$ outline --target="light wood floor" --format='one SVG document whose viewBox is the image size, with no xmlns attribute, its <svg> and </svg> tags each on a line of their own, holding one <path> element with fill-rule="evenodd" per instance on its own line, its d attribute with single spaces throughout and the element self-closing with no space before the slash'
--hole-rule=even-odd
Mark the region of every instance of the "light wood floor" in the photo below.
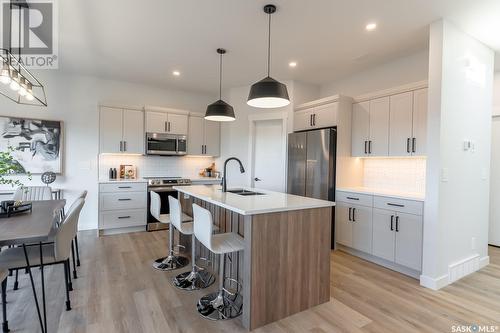
<svg viewBox="0 0 500 333">
<path fill-rule="evenodd" d="M 79 235 L 82 252 L 82 262 L 72 295 L 73 310 L 69 312 L 64 311 L 64 288 L 62 282 L 62 267 L 48 268 L 49 332 L 190 332 L 244 332 L 237 320 L 228 322 L 210 322 L 199 317 L 195 310 L 196 299 L 208 291 L 189 293 L 176 290 L 169 284 L 174 273 L 159 272 L 151 268 L 151 260 L 163 255 L 166 250 L 166 232 L 138 233 L 97 238 L 94 232 L 83 232 Z M 473 324 L 500 325 L 500 249 L 490 247 L 491 265 L 437 292 L 420 287 L 417 281 L 338 251 L 331 255 L 332 275 L 332 301 L 256 330 L 256 332 L 451 332 L 452 325 L 468 325 Z M 12 332 L 38 332 L 38 325 L 27 275 L 21 274 L 19 291 L 12 291 L 13 278 L 9 280 L 7 297 L 9 322 Z M 35 270 L 37 281 L 39 272 Z"/>
</svg>

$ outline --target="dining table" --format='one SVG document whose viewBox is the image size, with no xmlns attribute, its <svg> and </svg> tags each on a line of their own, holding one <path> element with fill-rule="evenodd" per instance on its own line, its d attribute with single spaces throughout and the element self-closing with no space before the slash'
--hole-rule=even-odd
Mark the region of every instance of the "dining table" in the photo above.
<svg viewBox="0 0 500 333">
<path fill-rule="evenodd" d="M 31 211 L 16 215 L 0 218 L 0 248 L 3 246 L 23 246 L 26 262 L 26 269 L 29 275 L 37 313 L 42 333 L 47 333 L 47 315 L 45 297 L 44 266 L 43 263 L 43 244 L 47 242 L 53 241 L 52 237 L 60 219 L 67 200 L 62 199 L 60 200 L 55 200 L 33 201 Z M 41 312 L 34 281 L 30 264 L 26 248 L 28 246 L 38 246 L 40 254 L 40 272 L 42 291 L 43 317 Z"/>
</svg>

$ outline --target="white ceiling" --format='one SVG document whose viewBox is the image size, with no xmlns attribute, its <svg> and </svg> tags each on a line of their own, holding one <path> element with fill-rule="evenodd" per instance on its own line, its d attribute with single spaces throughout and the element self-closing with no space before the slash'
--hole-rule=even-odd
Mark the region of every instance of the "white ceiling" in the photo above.
<svg viewBox="0 0 500 333">
<path fill-rule="evenodd" d="M 218 56 L 215 51 L 219 47 L 226 47 L 224 83 L 225 87 L 251 84 L 265 76 L 266 55 L 267 17 L 262 10 L 263 4 L 275 3 L 279 11 L 273 16 L 272 49 L 272 76 L 281 79 L 294 79 L 315 84 L 326 83 L 389 60 L 427 48 L 429 23 L 445 16 L 472 35 L 500 51 L 500 0 L 494 0 L 295 0 L 114 0 L 65 0 L 59 2 L 59 16 L 60 70 L 93 75 L 101 77 L 213 93 L 218 89 Z M 373 21 L 378 23 L 377 30 L 369 33 L 364 30 L 365 24 Z M 298 65 L 294 70 L 287 67 L 290 60 L 298 61 Z M 174 69 L 182 72 L 179 78 L 171 74 Z"/>
</svg>

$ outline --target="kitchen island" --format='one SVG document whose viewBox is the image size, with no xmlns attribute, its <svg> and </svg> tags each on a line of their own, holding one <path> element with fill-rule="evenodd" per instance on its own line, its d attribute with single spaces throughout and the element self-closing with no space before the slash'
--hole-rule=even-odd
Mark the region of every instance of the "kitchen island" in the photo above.
<svg viewBox="0 0 500 333">
<path fill-rule="evenodd" d="M 245 246 L 243 253 L 233 254 L 226 268 L 227 276 L 242 282 L 243 305 L 242 326 L 251 330 L 294 314 L 330 300 L 330 252 L 333 202 L 245 187 L 245 191 L 256 192 L 260 194 L 222 192 L 220 185 L 196 186 L 177 186 L 173 188 L 184 195 L 179 195 L 184 212 L 191 216 L 193 202 L 211 211 L 214 221 L 220 232 L 236 232 L 244 238 Z M 197 243 L 197 254 L 203 257 L 209 257 L 208 249 Z M 218 258 L 213 258 L 212 267 L 218 267 Z"/>
</svg>

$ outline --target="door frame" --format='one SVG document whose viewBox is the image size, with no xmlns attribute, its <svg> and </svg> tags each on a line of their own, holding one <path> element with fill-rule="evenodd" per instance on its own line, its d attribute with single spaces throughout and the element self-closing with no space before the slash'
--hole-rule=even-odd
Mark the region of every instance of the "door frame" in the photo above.
<svg viewBox="0 0 500 333">
<path fill-rule="evenodd" d="M 255 176 L 254 175 L 255 168 L 254 167 L 255 139 L 256 138 L 255 133 L 256 122 L 260 121 L 273 120 L 281 120 L 282 126 L 281 142 L 283 153 L 283 159 L 282 163 L 284 172 L 282 185 L 285 192 L 286 191 L 287 183 L 287 147 L 288 125 L 288 111 L 281 111 L 279 112 L 270 112 L 248 115 L 249 125 L 249 140 L 248 159 L 249 163 L 248 182 L 252 188 L 255 186 L 254 181 Z"/>
</svg>

